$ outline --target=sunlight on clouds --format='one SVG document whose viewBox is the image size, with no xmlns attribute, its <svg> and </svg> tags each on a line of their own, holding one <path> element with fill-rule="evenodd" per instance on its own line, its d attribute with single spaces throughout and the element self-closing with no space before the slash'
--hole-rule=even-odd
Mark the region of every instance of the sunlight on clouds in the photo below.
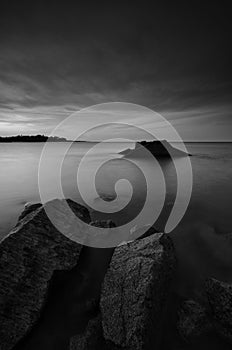
<svg viewBox="0 0 232 350">
<path fill-rule="evenodd" d="M 34 134 L 36 133 L 49 134 L 61 123 L 59 130 L 55 131 L 56 136 L 65 137 L 68 139 L 75 139 L 77 135 L 84 133 L 79 139 L 94 140 L 99 140 L 107 138 L 124 138 L 141 140 L 145 139 L 147 140 L 151 139 L 150 135 L 146 132 L 141 131 L 143 127 L 158 135 L 160 139 L 169 139 L 167 123 L 161 120 L 155 112 L 147 108 L 143 112 L 137 110 L 137 104 L 125 104 L 123 109 L 121 104 L 113 103 L 110 109 L 108 104 L 102 104 L 96 105 L 90 109 L 88 108 L 81 110 L 80 106 L 73 104 L 60 106 L 56 105 L 52 106 L 42 106 L 27 108 L 18 104 L 14 104 L 0 108 L 0 135 L 5 135 L 18 134 L 22 133 L 27 134 Z M 231 122 L 231 105 L 226 105 L 222 106 L 204 106 L 196 108 L 180 110 L 164 110 L 159 113 L 174 126 L 184 140 L 200 140 L 221 139 L 230 140 L 232 127 Z M 72 119 L 71 124 L 68 122 L 63 123 L 71 114 L 76 116 Z M 132 127 L 135 122 L 139 129 Z M 93 129 L 93 119 L 96 126 Z M 129 105 L 131 109 L 126 108 Z"/>
<path fill-rule="evenodd" d="M 29 123 L 25 124 L 17 123 L 6 122 L 0 121 L 0 134 L 3 135 L 9 135 L 18 134 L 27 133 L 33 130 L 33 124 Z"/>
</svg>

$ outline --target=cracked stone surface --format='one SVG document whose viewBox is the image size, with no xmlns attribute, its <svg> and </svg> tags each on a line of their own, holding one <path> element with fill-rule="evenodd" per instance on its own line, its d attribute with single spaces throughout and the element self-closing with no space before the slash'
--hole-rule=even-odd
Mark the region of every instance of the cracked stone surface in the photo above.
<svg viewBox="0 0 232 350">
<path fill-rule="evenodd" d="M 156 233 L 150 236 L 116 248 L 109 268 L 105 277 L 102 289 L 101 302 L 101 308 L 103 329 L 105 340 L 112 342 L 116 346 L 134 350 L 150 349 L 155 346 L 159 346 L 162 335 L 161 331 L 165 316 L 169 297 L 172 287 L 173 274 L 176 267 L 176 260 L 172 243 L 170 238 L 164 234 Z"/>
<path fill-rule="evenodd" d="M 161 339 L 164 320 L 167 315 L 167 308 L 169 297 L 172 287 L 173 274 L 176 266 L 176 260 L 171 239 L 166 234 L 154 233 L 152 235 L 116 248 L 102 287 L 100 314 L 89 321 L 87 328 L 82 335 L 75 336 L 71 341 L 70 349 L 91 350 L 114 350 L 118 349 L 131 350 L 147 350 L 159 345 Z M 36 324 L 45 301 L 49 283 L 56 270 L 70 270 L 77 264 L 81 250 L 81 245 L 71 240 L 69 236 L 69 229 L 73 229 L 73 223 L 67 219 L 65 208 L 62 200 L 56 200 L 45 205 L 50 205 L 66 231 L 67 236 L 59 232 L 49 220 L 42 205 L 38 204 L 28 206 L 21 215 L 16 226 L 6 238 L 0 243 L 0 281 L 1 285 L 0 296 L 0 340 L 0 350 L 9 350 Z M 112 227 L 113 223 L 92 222 L 88 210 L 84 207 L 68 199 L 68 203 L 75 215 L 90 225 Z M 78 232 L 82 232 L 81 224 Z"/>
<path fill-rule="evenodd" d="M 82 246 L 72 241 L 61 233 L 52 225 L 45 212 L 42 205 L 36 204 L 37 205 L 28 206 L 20 216 L 16 226 L 4 240 L 0 243 L 0 282 L 1 286 L 0 293 L 0 350 L 10 350 L 22 336 L 23 337 L 32 326 L 38 320 L 41 308 L 44 302 L 48 285 L 54 270 L 68 270 L 75 266 L 78 260 Z M 91 221 L 88 210 L 84 207 L 68 199 L 68 203 L 74 213 L 85 222 L 89 223 Z M 62 215 L 63 201 L 56 200 L 49 203 L 56 209 L 56 213 Z"/>
</svg>

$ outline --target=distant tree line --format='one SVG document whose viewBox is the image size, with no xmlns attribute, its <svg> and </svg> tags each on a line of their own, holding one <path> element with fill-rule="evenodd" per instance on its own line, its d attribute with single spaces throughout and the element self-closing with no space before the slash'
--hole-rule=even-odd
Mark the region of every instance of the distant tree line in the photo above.
<svg viewBox="0 0 232 350">
<path fill-rule="evenodd" d="M 11 136 L 1 137 L 0 135 L 0 142 L 48 142 L 46 141 L 53 142 L 63 142 L 67 141 L 67 139 L 63 137 L 59 137 L 55 136 L 50 137 L 43 135 L 37 134 L 39 135 L 21 135 Z"/>
</svg>

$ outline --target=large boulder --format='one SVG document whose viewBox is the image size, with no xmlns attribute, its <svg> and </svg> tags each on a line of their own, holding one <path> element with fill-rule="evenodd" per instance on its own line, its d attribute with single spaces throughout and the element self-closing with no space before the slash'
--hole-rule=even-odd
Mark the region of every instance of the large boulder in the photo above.
<svg viewBox="0 0 232 350">
<path fill-rule="evenodd" d="M 38 204 L 26 208 L 24 213 L 22 213 L 16 226 L 6 238 L 0 244 L 0 312 L 0 350 L 10 350 L 17 342 L 21 338 L 29 331 L 39 318 L 40 311 L 44 303 L 49 281 L 55 270 L 69 270 L 77 264 L 81 249 L 81 245 L 74 242 L 58 231 L 49 220 L 43 206 Z M 88 224 L 91 220 L 88 210 L 82 206 L 70 200 L 67 200 L 68 204 L 76 216 L 80 218 Z M 65 202 L 61 200 L 55 200 L 48 203 L 56 212 L 57 216 L 64 220 Z M 66 227 L 68 231 L 68 223 Z"/>
<path fill-rule="evenodd" d="M 65 295 L 70 302 L 68 306 L 74 319 L 74 329 L 79 321 L 78 331 L 71 335 L 79 333 L 71 341 L 71 349 L 86 350 L 108 349 L 113 350 L 124 348 L 128 350 L 149 349 L 160 345 L 163 335 L 172 286 L 173 275 L 176 265 L 176 261 L 172 241 L 167 235 L 156 233 L 153 228 L 148 236 L 118 247 L 114 249 L 92 248 L 83 248 L 80 244 L 73 241 L 73 232 L 80 236 L 87 233 L 86 226 L 82 221 L 96 227 L 115 227 L 111 221 L 104 222 L 98 221 L 92 222 L 88 210 L 84 207 L 70 200 L 55 200 L 46 204 L 46 208 L 40 204 L 29 205 L 21 215 L 16 226 L 6 238 L 0 243 L 0 281 L 1 285 L 0 294 L 0 350 L 9 350 L 18 344 L 26 344 L 28 337 L 32 339 L 41 320 L 41 315 L 52 315 L 51 320 L 55 317 L 54 310 L 68 307 L 59 303 L 59 295 Z M 100 314 L 98 303 L 102 282 L 113 253 L 114 255 L 103 284 L 101 297 Z M 47 215 L 50 210 L 55 216 L 57 226 L 62 228 L 61 232 L 52 224 Z M 66 203 L 80 220 L 76 220 L 69 216 Z M 76 316 L 83 313 L 84 322 Z M 58 288 L 61 293 L 52 293 Z M 83 279 L 79 289 L 78 281 Z M 74 304 L 78 295 L 78 305 Z"/>
<path fill-rule="evenodd" d="M 141 350 L 145 349 L 158 348 L 162 340 L 170 294 L 171 294 L 173 277 L 176 265 L 176 260 L 171 239 L 167 235 L 156 233 L 150 236 L 127 244 L 116 248 L 111 263 L 104 280 L 100 303 L 104 336 L 108 343 L 112 344 L 111 348 L 119 348 L 121 347 L 132 350 Z"/>
<path fill-rule="evenodd" d="M 211 278 L 206 281 L 206 291 L 211 310 L 215 328 L 218 333 L 219 334 L 232 344 L 232 284 L 219 281 L 215 279 Z"/>
</svg>

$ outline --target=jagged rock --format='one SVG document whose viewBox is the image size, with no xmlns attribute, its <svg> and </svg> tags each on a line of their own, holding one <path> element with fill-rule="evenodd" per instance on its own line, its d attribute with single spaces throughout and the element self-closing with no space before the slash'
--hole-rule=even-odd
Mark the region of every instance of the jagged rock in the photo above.
<svg viewBox="0 0 232 350">
<path fill-rule="evenodd" d="M 0 293 L 0 350 L 6 350 L 11 349 L 21 337 L 23 337 L 37 321 L 39 317 L 41 308 L 44 302 L 49 280 L 50 280 L 54 270 L 68 270 L 75 266 L 79 257 L 81 249 L 81 245 L 72 241 L 57 230 L 50 221 L 47 216 L 42 205 L 34 205 L 26 208 L 25 212 L 21 214 L 20 219 L 16 226 L 6 238 L 0 243 L 0 282 L 1 286 Z M 68 204 L 76 215 L 88 224 L 91 220 L 87 209 L 80 205 L 68 199 Z M 54 200 L 47 204 L 56 209 L 56 214 L 61 213 L 61 221 L 64 215 L 62 212 L 64 201 L 60 200 Z"/>
<path fill-rule="evenodd" d="M 206 281 L 206 291 L 208 299 L 211 309 L 214 321 L 214 325 L 217 332 L 232 344 L 232 284 L 219 281 L 215 279 L 211 278 Z"/>
<path fill-rule="evenodd" d="M 176 263 L 172 241 L 167 235 L 157 233 L 150 236 L 116 248 L 111 263 L 104 280 L 100 304 L 101 308 L 104 337 L 108 341 L 113 343 L 116 347 L 137 350 L 149 349 L 158 347 L 161 341 L 163 335 L 162 330 L 167 309 L 168 301 L 172 287 L 173 273 L 175 269 Z"/>
<path fill-rule="evenodd" d="M 18 223 L 19 223 L 21 219 L 32 212 L 38 208 L 42 206 L 42 203 L 38 203 L 32 204 L 27 203 L 27 205 L 26 203 L 23 211 L 20 215 L 18 219 Z"/>
<path fill-rule="evenodd" d="M 177 328 L 181 337 L 186 341 L 190 341 L 212 330 L 212 322 L 210 321 L 208 313 L 206 308 L 197 302 L 193 300 L 187 300 L 182 303 L 178 313 L 179 317 L 178 320 Z"/>
<path fill-rule="evenodd" d="M 148 349 L 159 344 L 162 334 L 161 330 L 164 322 L 173 275 L 176 263 L 172 243 L 168 235 L 154 234 L 147 237 L 116 248 L 112 263 L 105 279 L 101 301 L 101 314 L 97 317 L 90 320 L 87 327 L 82 336 L 76 336 L 71 342 L 71 349 L 95 350 L 99 349 L 114 350 L 123 348 L 129 350 Z M 64 273 L 68 277 L 79 258 L 82 246 L 70 239 L 69 231 L 74 226 L 67 216 L 67 211 L 62 200 L 50 201 L 46 206 L 50 206 L 61 224 L 67 236 L 57 230 L 47 217 L 44 207 L 39 204 L 27 206 L 16 226 L 0 245 L 0 281 L 1 285 L 0 296 L 0 350 L 10 350 L 22 338 L 29 332 L 39 319 L 47 295 L 48 287 L 55 276 L 54 271 L 61 270 L 71 270 Z M 107 267 L 112 255 L 111 250 L 90 250 L 86 257 L 88 262 L 87 267 L 82 267 L 82 273 L 88 273 L 89 269 L 101 282 L 96 289 L 99 298 L 100 287 Z M 88 209 L 68 199 L 68 203 L 75 215 L 90 225 L 98 227 L 115 227 L 111 221 L 102 222 L 96 221 L 92 223 Z M 97 261 L 101 271 L 98 276 L 92 263 Z M 81 223 L 78 229 L 82 235 Z M 95 317 L 95 313 L 91 313 L 91 317 Z"/>
</svg>

